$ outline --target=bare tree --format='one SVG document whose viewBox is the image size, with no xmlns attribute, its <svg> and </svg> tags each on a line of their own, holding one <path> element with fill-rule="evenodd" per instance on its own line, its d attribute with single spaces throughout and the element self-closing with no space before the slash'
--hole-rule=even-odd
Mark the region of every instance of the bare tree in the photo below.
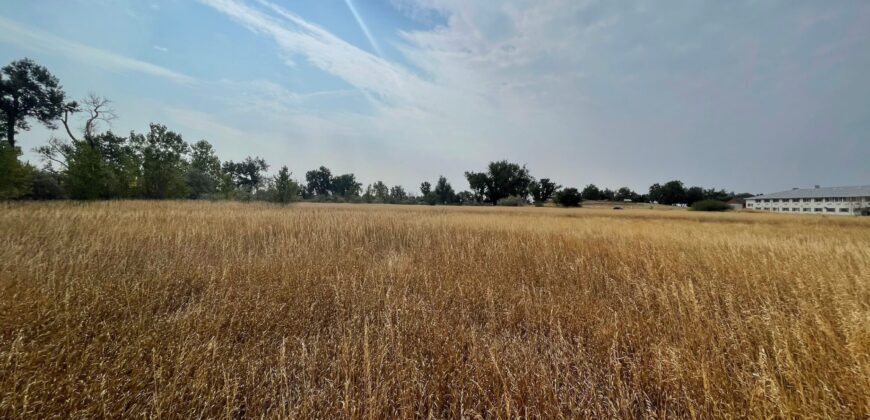
<svg viewBox="0 0 870 420">
<path fill-rule="evenodd" d="M 61 120 L 68 135 L 73 141 L 78 141 L 70 128 L 70 116 L 80 112 L 85 112 L 87 116 L 83 130 L 83 137 L 90 147 L 97 148 L 94 139 L 100 123 L 110 124 L 117 117 L 109 99 L 98 96 L 92 92 L 79 103 L 74 101 L 65 104 Z"/>
<path fill-rule="evenodd" d="M 62 168 L 67 169 L 70 158 L 74 151 L 72 144 L 56 137 L 52 136 L 46 145 L 35 148 L 34 151 L 39 154 L 43 161 L 47 163 L 47 169 L 54 171 L 51 167 L 51 162 L 59 164 Z"/>
</svg>

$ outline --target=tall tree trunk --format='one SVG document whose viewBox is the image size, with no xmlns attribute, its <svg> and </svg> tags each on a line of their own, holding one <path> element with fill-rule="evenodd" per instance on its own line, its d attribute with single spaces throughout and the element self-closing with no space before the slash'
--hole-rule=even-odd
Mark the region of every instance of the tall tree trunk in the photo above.
<svg viewBox="0 0 870 420">
<path fill-rule="evenodd" d="M 15 146 L 15 141 L 14 137 L 15 131 L 14 126 L 15 128 L 15 122 L 13 121 L 7 121 L 6 132 L 6 138 L 9 144 L 14 148 Z"/>
</svg>

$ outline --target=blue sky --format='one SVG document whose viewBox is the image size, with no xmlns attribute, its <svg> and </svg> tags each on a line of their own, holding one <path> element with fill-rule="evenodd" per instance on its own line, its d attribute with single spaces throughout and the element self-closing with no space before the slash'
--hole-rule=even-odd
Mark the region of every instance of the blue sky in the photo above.
<svg viewBox="0 0 870 420">
<path fill-rule="evenodd" d="M 112 99 L 119 117 L 110 127 L 116 132 L 145 131 L 149 122 L 162 122 L 192 142 L 204 138 L 213 143 L 224 160 L 259 154 L 276 168 L 286 163 L 298 178 L 307 170 L 326 164 L 335 173 L 353 172 L 365 183 L 381 180 L 415 190 L 421 181 L 447 176 L 458 190 L 467 188 L 462 172 L 483 169 L 489 160 L 504 159 L 526 163 L 535 176 L 553 178 L 563 185 L 580 186 L 590 183 L 615 188 L 625 185 L 643 191 L 651 184 L 679 178 L 687 183 L 760 193 L 800 186 L 870 184 L 870 1 L 612 1 L 556 0 L 477 1 L 457 0 L 158 0 L 0 0 L 0 63 L 28 56 L 51 69 L 74 98 L 93 92 Z M 19 136 L 25 150 L 44 144 L 53 132 L 40 127 Z"/>
</svg>

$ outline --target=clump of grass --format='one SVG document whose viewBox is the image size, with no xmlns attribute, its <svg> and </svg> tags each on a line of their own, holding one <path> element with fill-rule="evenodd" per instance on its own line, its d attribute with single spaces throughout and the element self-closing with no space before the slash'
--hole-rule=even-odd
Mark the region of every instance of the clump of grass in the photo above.
<svg viewBox="0 0 870 420">
<path fill-rule="evenodd" d="M 371 417 L 746 417 L 813 417 L 860 418 L 870 412 L 870 322 L 870 220 L 640 210 L 517 208 L 464 208 L 306 204 L 287 207 L 258 204 L 192 202 L 0 203 L 0 417 Z"/>
</svg>

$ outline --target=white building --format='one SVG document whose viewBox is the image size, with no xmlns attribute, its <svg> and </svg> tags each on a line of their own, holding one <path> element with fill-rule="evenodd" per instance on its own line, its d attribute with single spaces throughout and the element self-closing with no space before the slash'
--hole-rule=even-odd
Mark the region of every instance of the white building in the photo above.
<svg viewBox="0 0 870 420">
<path fill-rule="evenodd" d="M 787 213 L 840 215 L 857 215 L 870 210 L 870 185 L 866 186 L 844 187 L 828 187 L 822 188 L 818 187 L 807 189 L 797 189 L 752 197 L 746 199 L 746 209 Z"/>
</svg>

